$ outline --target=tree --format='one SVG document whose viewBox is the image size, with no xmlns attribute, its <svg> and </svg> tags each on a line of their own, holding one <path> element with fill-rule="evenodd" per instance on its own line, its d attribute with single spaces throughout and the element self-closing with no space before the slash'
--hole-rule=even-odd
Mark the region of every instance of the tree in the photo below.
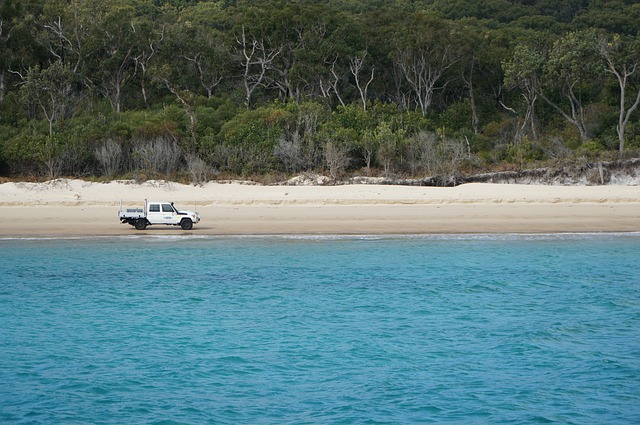
<svg viewBox="0 0 640 425">
<path fill-rule="evenodd" d="M 380 139 L 374 130 L 365 130 L 360 142 L 360 147 L 362 151 L 367 171 L 367 176 L 371 176 L 371 166 L 374 156 L 377 152 L 379 145 Z"/>
<path fill-rule="evenodd" d="M 147 91 L 148 74 L 151 68 L 152 61 L 158 52 L 164 40 L 165 34 L 165 26 L 155 30 L 151 25 L 149 21 L 142 20 L 133 26 L 137 41 L 133 56 L 133 60 L 135 65 L 135 74 L 138 75 L 143 102 L 145 107 L 149 107 L 149 97 Z"/>
<path fill-rule="evenodd" d="M 336 58 L 331 61 L 330 74 L 332 75 L 329 77 L 320 76 L 318 85 L 321 93 L 324 98 L 331 98 L 332 94 L 335 95 L 341 106 L 345 107 L 346 105 L 340 94 L 340 90 L 339 86 L 341 78 L 336 69 L 338 61 L 338 58 Z"/>
<path fill-rule="evenodd" d="M 191 138 L 191 144 L 189 142 L 188 153 L 194 154 L 197 148 L 198 140 L 196 129 L 198 121 L 197 116 L 192 105 L 193 103 L 193 95 L 187 90 L 182 90 L 172 85 L 168 79 L 164 77 L 157 77 L 176 98 L 182 106 L 189 119 L 189 130 Z"/>
<path fill-rule="evenodd" d="M 472 19 L 466 19 L 461 22 L 456 30 L 464 42 L 459 48 L 462 58 L 454 69 L 459 73 L 462 84 L 458 89 L 459 96 L 464 98 L 469 107 L 468 117 L 465 119 L 475 134 L 480 134 L 481 115 L 484 111 L 488 116 L 490 108 L 495 108 L 495 104 L 491 104 L 496 92 L 499 93 L 503 83 L 500 65 L 500 61 L 495 59 L 502 53 L 492 43 L 498 44 L 503 50 L 507 47 L 497 31 L 489 31 L 478 22 Z M 484 105 L 488 106 L 483 110 Z"/>
<path fill-rule="evenodd" d="M 99 68 L 94 70 L 93 74 L 98 76 L 97 85 L 102 93 L 108 100 L 113 110 L 118 113 L 122 111 L 123 89 L 133 75 L 134 69 L 133 51 L 136 45 L 135 41 L 134 8 L 124 0 L 113 0 L 100 20 L 99 49 L 102 55 Z"/>
<path fill-rule="evenodd" d="M 243 84 L 245 91 L 245 106 L 249 110 L 254 91 L 260 86 L 264 85 L 266 77 L 267 71 L 273 68 L 274 59 L 280 54 L 282 48 L 271 48 L 266 45 L 263 39 L 252 37 L 248 40 L 244 25 L 236 40 L 238 47 L 238 59 L 243 71 Z"/>
<path fill-rule="evenodd" d="M 468 75 L 463 73 L 463 80 L 468 91 L 468 100 L 471 112 L 471 124 L 474 134 L 479 134 L 479 120 L 475 95 L 474 88 L 474 73 L 476 65 L 477 60 L 475 56 L 476 55 L 472 55 L 468 71 Z"/>
<path fill-rule="evenodd" d="M 330 22 L 328 18 L 321 16 L 322 21 L 318 22 L 316 17 L 309 18 L 309 23 L 299 30 L 300 43 L 296 53 L 296 65 L 294 69 L 296 101 L 300 102 L 302 96 L 313 97 L 320 96 L 331 100 L 333 95 L 340 105 L 346 105 L 341 95 L 342 89 L 341 85 L 345 84 L 346 66 L 341 66 L 339 58 L 344 55 L 345 46 L 342 34 L 343 30 Z"/>
<path fill-rule="evenodd" d="M 368 89 L 374 78 L 375 67 L 371 65 L 370 75 L 366 82 L 360 82 L 360 75 L 363 70 L 367 56 L 366 50 L 362 55 L 357 55 L 353 57 L 350 61 L 350 70 L 355 80 L 356 86 L 358 90 L 362 104 L 363 110 L 366 111 L 367 107 L 367 93 Z"/>
<path fill-rule="evenodd" d="M 515 46 L 512 57 L 508 60 L 503 62 L 503 66 L 505 86 L 510 89 L 519 89 L 525 101 L 526 110 L 520 126 L 515 136 L 515 140 L 518 141 L 524 136 L 528 127 L 534 140 L 539 138 L 536 120 L 535 106 L 540 92 L 540 81 L 544 59 L 540 51 L 523 44 L 519 44 Z"/>
<path fill-rule="evenodd" d="M 631 87 L 632 79 L 638 79 L 638 74 L 636 74 L 640 65 L 640 37 L 637 36 L 633 39 L 628 39 L 615 35 L 611 38 L 605 37 L 601 37 L 598 42 L 598 47 L 601 54 L 605 61 L 606 67 L 606 71 L 611 74 L 616 78 L 619 89 L 619 104 L 618 123 L 616 128 L 619 142 L 619 153 L 623 156 L 625 145 L 625 130 L 629 122 L 631 116 L 640 104 L 640 88 L 636 88 L 637 93 L 631 93 L 631 101 L 627 102 L 627 94 Z"/>
<path fill-rule="evenodd" d="M 588 140 L 590 136 L 587 124 L 585 120 L 585 113 L 584 102 L 589 99 L 589 93 L 597 90 L 600 86 L 601 66 L 597 58 L 597 51 L 596 34 L 594 30 L 587 30 L 579 32 L 571 32 L 555 42 L 544 67 L 544 78 L 547 87 L 551 89 L 552 93 L 560 93 L 567 103 L 565 107 L 556 102 L 541 87 L 540 96 L 559 113 L 567 121 L 578 129 L 582 142 Z"/>
<path fill-rule="evenodd" d="M 70 2 L 56 0 L 46 3 L 41 19 L 41 30 L 38 35 L 39 42 L 45 47 L 53 61 L 59 61 L 77 75 L 81 75 L 86 65 L 87 58 L 91 55 L 89 48 L 96 27 L 94 20 L 98 11 L 90 0 L 78 0 Z"/>
<path fill-rule="evenodd" d="M 459 60 L 448 29 L 448 25 L 442 19 L 429 15 L 419 15 L 407 27 L 403 28 L 395 41 L 396 47 L 394 55 L 394 62 L 399 68 L 414 95 L 414 99 L 423 115 L 427 116 L 435 91 L 444 88 L 447 84 L 441 82 L 445 72 Z"/>
<path fill-rule="evenodd" d="M 167 46 L 165 59 L 174 63 L 172 80 L 174 84 L 179 84 L 182 88 L 204 93 L 208 99 L 213 97 L 214 91 L 227 75 L 229 71 L 230 53 L 221 32 L 203 25 L 198 25 L 188 22 L 179 22 L 170 28 L 170 42 Z"/>
<path fill-rule="evenodd" d="M 274 154 L 283 164 L 289 173 L 307 169 L 312 169 L 320 164 L 320 150 L 319 131 L 322 124 L 326 121 L 329 111 L 325 106 L 314 102 L 305 102 L 298 104 L 287 104 L 287 110 L 291 114 L 283 121 L 283 131 L 274 150 Z"/>
<path fill-rule="evenodd" d="M 54 124 L 61 121 L 72 114 L 76 105 L 75 100 L 75 96 L 72 87 L 74 76 L 73 72 L 69 69 L 61 62 L 57 61 L 47 68 L 41 69 L 38 65 L 29 69 L 24 79 L 21 89 L 24 101 L 28 108 L 35 108 L 41 112 L 48 123 L 49 137 L 53 137 L 54 133 Z"/>
<path fill-rule="evenodd" d="M 380 161 L 384 168 L 384 173 L 387 178 L 389 176 L 391 165 L 397 157 L 398 151 L 398 142 L 399 138 L 397 133 L 393 132 L 390 125 L 387 123 L 381 123 L 375 131 L 373 136 L 376 140 L 378 161 Z"/>
<path fill-rule="evenodd" d="M 324 157 L 331 176 L 335 182 L 340 174 L 349 164 L 351 160 L 349 156 L 349 145 L 343 141 L 334 139 L 331 139 L 326 142 L 324 149 Z"/>
</svg>

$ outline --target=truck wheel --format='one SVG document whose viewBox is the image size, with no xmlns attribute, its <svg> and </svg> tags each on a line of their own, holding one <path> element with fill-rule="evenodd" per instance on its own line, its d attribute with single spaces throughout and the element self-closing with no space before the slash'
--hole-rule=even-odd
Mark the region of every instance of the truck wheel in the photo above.
<svg viewBox="0 0 640 425">
<path fill-rule="evenodd" d="M 191 230 L 193 226 L 193 223 L 191 219 L 183 219 L 180 224 L 182 229 L 185 230 Z"/>
<path fill-rule="evenodd" d="M 135 228 L 138 230 L 143 230 L 146 228 L 147 224 L 146 220 L 144 219 L 137 219 L 135 223 Z"/>
</svg>

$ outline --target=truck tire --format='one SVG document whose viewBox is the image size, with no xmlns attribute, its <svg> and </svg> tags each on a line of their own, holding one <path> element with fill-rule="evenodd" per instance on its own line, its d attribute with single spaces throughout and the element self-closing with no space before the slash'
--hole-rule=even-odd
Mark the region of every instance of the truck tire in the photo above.
<svg viewBox="0 0 640 425">
<path fill-rule="evenodd" d="M 138 230 L 145 230 L 145 229 L 147 225 L 147 221 L 144 219 L 137 219 L 135 222 L 135 228 Z"/>
<path fill-rule="evenodd" d="M 180 225 L 183 230 L 191 230 L 193 226 L 193 223 L 191 219 L 186 218 L 181 221 Z"/>
</svg>

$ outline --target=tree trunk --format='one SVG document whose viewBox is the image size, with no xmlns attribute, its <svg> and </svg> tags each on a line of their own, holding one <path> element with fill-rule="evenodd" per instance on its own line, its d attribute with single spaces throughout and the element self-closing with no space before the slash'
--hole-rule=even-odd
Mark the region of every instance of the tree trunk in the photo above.
<svg viewBox="0 0 640 425">
<path fill-rule="evenodd" d="M 5 74 L 4 72 L 0 72 L 0 101 L 1 103 L 4 99 L 4 97 L 6 89 L 6 83 Z"/>
<path fill-rule="evenodd" d="M 471 123 L 474 134 L 478 135 L 479 131 L 479 120 L 475 100 L 473 84 L 473 74 L 475 63 L 475 57 L 473 57 L 470 68 L 468 80 L 463 76 L 463 80 L 466 84 L 468 89 L 469 97 L 469 102 L 471 110 Z"/>
</svg>

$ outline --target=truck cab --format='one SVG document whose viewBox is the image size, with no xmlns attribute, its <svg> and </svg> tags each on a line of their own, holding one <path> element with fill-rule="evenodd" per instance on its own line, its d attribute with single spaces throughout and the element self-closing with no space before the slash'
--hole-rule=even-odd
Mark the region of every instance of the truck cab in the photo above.
<svg viewBox="0 0 640 425">
<path fill-rule="evenodd" d="M 147 219 L 150 223 L 157 224 L 175 224 L 178 213 L 174 206 L 170 203 L 161 202 L 149 202 L 148 207 Z"/>
</svg>

